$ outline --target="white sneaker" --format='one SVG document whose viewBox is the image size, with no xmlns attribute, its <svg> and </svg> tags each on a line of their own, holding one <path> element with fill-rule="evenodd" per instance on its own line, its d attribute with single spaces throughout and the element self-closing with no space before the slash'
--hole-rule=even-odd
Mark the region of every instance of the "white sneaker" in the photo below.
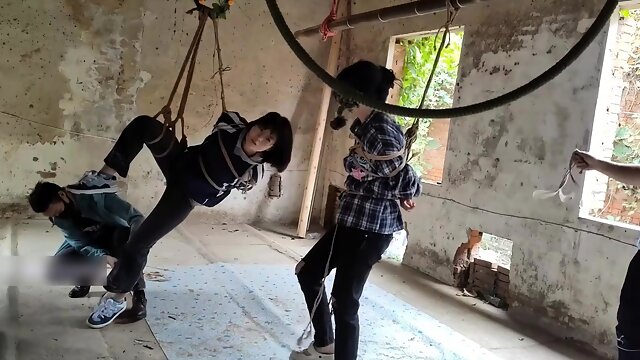
<svg viewBox="0 0 640 360">
<path fill-rule="evenodd" d="M 95 329 L 99 329 L 107 326 L 113 322 L 120 314 L 126 310 L 127 304 L 125 299 L 120 304 L 111 298 L 107 298 L 103 296 L 100 301 L 95 310 L 89 317 L 86 322 L 88 326 Z"/>
<path fill-rule="evenodd" d="M 314 359 L 319 360 L 334 360 L 334 354 L 324 354 L 317 351 L 313 343 L 311 343 L 307 349 L 297 351 L 293 351 L 290 355 L 289 360 L 310 360 Z"/>
</svg>

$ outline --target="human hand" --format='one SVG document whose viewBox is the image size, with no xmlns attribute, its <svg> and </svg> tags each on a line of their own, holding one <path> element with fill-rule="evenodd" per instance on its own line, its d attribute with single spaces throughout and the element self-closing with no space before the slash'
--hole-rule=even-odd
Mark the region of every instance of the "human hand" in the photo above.
<svg viewBox="0 0 640 360">
<path fill-rule="evenodd" d="M 415 208 L 416 204 L 415 203 L 412 199 L 404 199 L 400 201 L 400 204 L 403 209 L 407 211 L 410 211 Z"/>
<path fill-rule="evenodd" d="M 113 269 L 117 261 L 117 259 L 109 255 L 106 255 L 106 260 L 109 267 Z"/>
<path fill-rule="evenodd" d="M 599 160 L 586 152 L 577 149 L 572 153 L 571 160 L 576 166 L 576 167 L 582 171 L 585 170 L 594 170 L 598 166 Z"/>
</svg>

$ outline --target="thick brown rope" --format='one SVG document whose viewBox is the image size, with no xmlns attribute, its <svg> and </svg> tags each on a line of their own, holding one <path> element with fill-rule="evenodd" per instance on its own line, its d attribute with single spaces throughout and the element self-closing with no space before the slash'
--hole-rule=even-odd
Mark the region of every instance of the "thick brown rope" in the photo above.
<svg viewBox="0 0 640 360">
<path fill-rule="evenodd" d="M 227 67 L 225 68 L 223 64 L 219 39 L 218 22 L 216 18 L 213 18 L 215 42 L 215 48 L 214 57 L 217 53 L 218 63 L 218 70 L 217 72 L 219 76 L 221 89 L 221 103 L 223 112 L 227 111 L 224 88 L 223 77 L 223 72 L 231 70 Z"/>
<path fill-rule="evenodd" d="M 187 14 L 191 14 L 197 10 L 199 14 L 199 22 L 190 45 L 175 82 L 166 104 L 162 108 L 153 118 L 163 115 L 164 123 L 163 130 L 159 136 L 149 143 L 155 143 L 161 140 L 164 136 L 167 130 L 175 135 L 176 131 L 175 126 L 177 122 L 180 122 L 182 135 L 180 142 L 183 147 L 187 147 L 187 140 L 185 130 L 184 114 L 196 65 L 198 52 L 208 17 L 211 18 L 214 24 L 214 29 L 215 41 L 214 56 L 218 55 L 218 60 L 221 90 L 221 98 L 223 111 L 227 111 L 224 93 L 224 87 L 222 73 L 231 69 L 223 67 L 219 39 L 217 19 L 220 15 L 217 11 L 203 5 L 200 1 L 196 0 L 196 8 L 187 11 Z M 175 118 L 172 120 L 171 106 L 186 69 L 187 73 L 178 111 Z M 212 79 L 216 74 L 215 72 Z"/>
<path fill-rule="evenodd" d="M 186 147 L 186 138 L 184 120 L 183 116 L 195 67 L 195 61 L 208 16 L 209 11 L 205 9 L 199 13 L 199 23 L 178 75 L 167 102 L 163 107 L 154 117 L 155 119 L 162 114 L 164 121 L 164 127 L 161 135 L 150 143 L 156 142 L 162 139 L 167 129 L 175 134 L 175 125 L 179 120 L 181 124 L 181 144 Z M 187 75 L 178 112 L 175 119 L 172 119 L 171 108 L 172 103 L 183 76 L 187 68 L 187 64 L 189 64 Z"/>
<path fill-rule="evenodd" d="M 208 10 L 205 10 L 200 13 L 200 23 L 196 35 L 197 39 L 190 61 L 186 79 L 177 115 L 172 124 L 172 128 L 180 120 L 182 133 L 182 139 L 186 139 L 184 131 L 184 113 L 189 95 L 197 58 L 202 36 L 208 15 Z"/>
<path fill-rule="evenodd" d="M 206 22 L 206 16 L 203 17 L 203 13 L 200 13 L 200 16 L 198 28 L 197 28 L 191 43 L 181 67 L 177 78 L 175 82 L 167 102 L 160 112 L 157 113 L 155 117 L 166 113 L 170 114 L 170 107 L 172 103 L 178 88 L 188 64 L 192 56 L 193 51 L 197 42 L 201 39 L 202 30 Z"/>
</svg>

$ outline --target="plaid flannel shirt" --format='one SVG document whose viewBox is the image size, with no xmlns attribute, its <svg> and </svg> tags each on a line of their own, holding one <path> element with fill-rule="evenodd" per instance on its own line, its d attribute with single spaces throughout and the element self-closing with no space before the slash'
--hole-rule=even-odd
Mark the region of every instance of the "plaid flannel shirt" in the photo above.
<svg viewBox="0 0 640 360">
<path fill-rule="evenodd" d="M 344 166 L 348 174 L 345 184 L 346 190 L 341 199 L 337 220 L 338 225 L 350 227 L 382 234 L 391 234 L 404 228 L 399 204 L 399 200 L 417 197 L 421 192 L 420 179 L 411 166 L 406 164 L 402 170 L 393 177 L 387 177 L 402 164 L 403 160 L 401 156 L 385 161 L 367 161 L 352 151 L 344 160 Z M 360 142 L 367 153 L 381 156 L 390 154 L 404 149 L 405 145 L 404 135 L 399 125 L 387 114 L 376 112 L 364 123 L 356 120 L 350 130 Z"/>
</svg>

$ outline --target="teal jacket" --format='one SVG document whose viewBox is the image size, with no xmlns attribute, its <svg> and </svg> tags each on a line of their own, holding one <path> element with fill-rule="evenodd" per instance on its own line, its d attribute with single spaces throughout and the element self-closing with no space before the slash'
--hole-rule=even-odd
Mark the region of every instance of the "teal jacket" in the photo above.
<svg viewBox="0 0 640 360">
<path fill-rule="evenodd" d="M 144 219 L 143 215 L 129 203 L 119 197 L 115 194 L 109 194 L 101 193 L 99 194 L 68 194 L 72 198 L 78 212 L 84 217 L 94 220 L 100 224 L 117 225 L 130 227 L 132 231 L 140 225 Z M 89 237 L 86 232 L 70 219 L 55 217 L 50 220 L 54 225 L 61 229 L 64 235 L 64 242 L 56 252 L 56 255 L 65 249 L 72 248 L 86 256 L 99 256 L 108 255 L 105 250 L 92 246 Z"/>
</svg>

